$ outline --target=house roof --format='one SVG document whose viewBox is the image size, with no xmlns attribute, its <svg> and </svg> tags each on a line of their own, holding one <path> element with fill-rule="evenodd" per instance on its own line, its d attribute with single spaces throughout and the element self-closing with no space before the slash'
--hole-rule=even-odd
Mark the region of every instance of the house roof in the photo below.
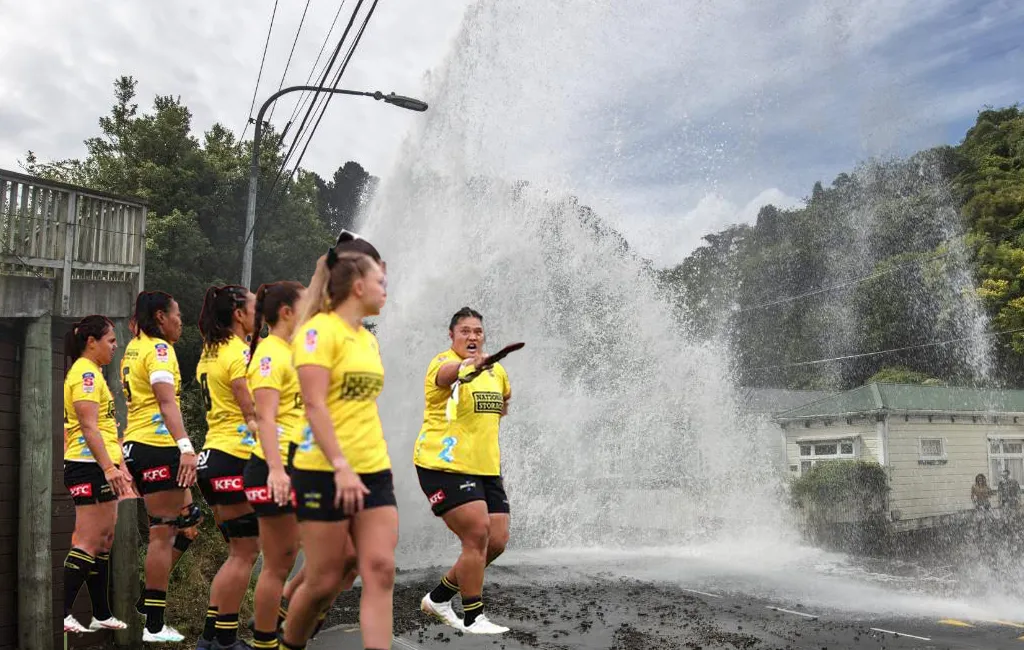
<svg viewBox="0 0 1024 650">
<path fill-rule="evenodd" d="M 822 391 L 798 390 L 741 387 L 738 392 L 738 404 L 741 411 L 748 413 L 772 414 L 787 411 L 796 408 L 832 395 L 833 393 Z"/>
<path fill-rule="evenodd" d="M 821 399 L 789 410 L 775 413 L 776 420 L 794 420 L 827 417 L 836 417 L 872 413 L 969 413 L 981 414 L 1004 413 L 1024 413 L 1024 390 L 1015 390 L 900 384 L 874 383 Z"/>
</svg>

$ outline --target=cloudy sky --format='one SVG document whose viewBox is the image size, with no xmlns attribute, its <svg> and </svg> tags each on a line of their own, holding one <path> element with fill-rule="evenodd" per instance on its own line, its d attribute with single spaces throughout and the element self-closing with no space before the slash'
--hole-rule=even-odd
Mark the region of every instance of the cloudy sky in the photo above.
<svg viewBox="0 0 1024 650">
<path fill-rule="evenodd" d="M 474 92 L 497 99 L 490 119 L 478 120 L 482 139 L 493 135 L 495 156 L 518 160 L 517 175 L 567 177 L 584 202 L 594 205 L 644 253 L 665 264 L 680 260 L 706 233 L 754 216 L 761 203 L 796 205 L 817 179 L 826 182 L 870 156 L 898 155 L 961 139 L 980 108 L 1024 102 L 1024 3 L 1014 0 L 716 0 L 646 0 L 622 4 L 572 0 L 560 3 L 381 0 L 346 76 L 345 87 L 428 94 L 427 71 L 445 69 L 453 47 L 476 48 L 476 55 L 450 68 L 471 84 L 460 104 L 431 96 L 435 110 L 473 116 L 464 99 Z M 193 111 L 197 133 L 219 121 L 238 132 L 248 115 L 274 0 L 177 0 L 171 3 L 127 1 L 0 0 L 0 98 L 0 167 L 14 169 L 29 148 L 45 159 L 82 155 L 81 141 L 97 132 L 96 118 L 110 109 L 112 80 L 123 73 L 137 77 L 142 107 L 156 94 L 178 94 Z M 357 160 L 375 174 L 387 177 L 404 135 L 420 116 L 367 100 L 335 100 L 302 164 L 325 175 L 347 160 Z M 285 83 L 304 83 L 339 4 L 336 0 L 312 0 Z M 280 0 L 258 98 L 277 89 L 305 1 Z M 273 120 L 280 129 L 293 104 L 285 98 Z M 478 40 L 457 39 L 464 20 Z M 341 16 L 346 17 L 357 2 L 348 0 Z"/>
</svg>

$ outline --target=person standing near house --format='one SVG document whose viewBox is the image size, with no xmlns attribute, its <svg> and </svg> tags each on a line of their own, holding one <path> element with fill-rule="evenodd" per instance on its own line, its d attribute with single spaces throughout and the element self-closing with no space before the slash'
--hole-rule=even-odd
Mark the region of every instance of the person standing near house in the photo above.
<svg viewBox="0 0 1024 650">
<path fill-rule="evenodd" d="M 424 421 L 415 445 L 414 460 L 421 487 L 434 513 L 459 537 L 462 549 L 457 562 L 441 579 L 440 583 L 421 600 L 421 610 L 460 630 L 476 634 L 500 634 L 508 631 L 507 627 L 494 624 L 485 616 L 482 596 L 485 568 L 504 551 L 509 535 L 510 509 L 501 474 L 499 440 L 499 421 L 506 413 L 511 394 L 509 379 L 500 363 L 485 367 L 483 316 L 475 310 L 465 307 L 454 314 L 449 325 L 450 349 L 435 356 L 428 367 L 424 383 L 425 397 Z M 451 599 L 461 592 L 464 618 L 460 619 L 452 608 Z M 463 383 L 458 380 L 476 369 L 485 370 L 470 382 Z"/>
<path fill-rule="evenodd" d="M 991 507 L 990 502 L 990 497 L 997 492 L 988 486 L 985 474 L 980 473 L 975 477 L 975 482 L 971 489 L 971 499 L 976 509 L 988 511 Z"/>
<path fill-rule="evenodd" d="M 1012 477 L 1008 469 L 1004 469 L 1001 473 L 1001 478 L 998 487 L 1000 509 L 1004 508 L 1011 512 L 1016 512 L 1019 507 L 1020 493 L 1020 486 L 1017 480 Z"/>
<path fill-rule="evenodd" d="M 87 316 L 74 325 L 65 338 L 65 354 L 74 361 L 64 381 L 64 481 L 75 503 L 75 526 L 72 536 L 72 546 L 64 562 L 64 632 L 89 632 L 104 629 L 125 629 L 127 625 L 113 616 L 109 602 L 109 552 L 112 545 L 117 517 L 117 499 L 131 493 L 131 476 L 123 466 L 122 449 L 118 437 L 113 397 L 102 373 L 102 367 L 111 363 L 117 343 L 112 322 L 103 315 Z M 92 604 L 93 620 L 86 628 L 70 613 L 83 583 L 87 586 Z"/>
</svg>

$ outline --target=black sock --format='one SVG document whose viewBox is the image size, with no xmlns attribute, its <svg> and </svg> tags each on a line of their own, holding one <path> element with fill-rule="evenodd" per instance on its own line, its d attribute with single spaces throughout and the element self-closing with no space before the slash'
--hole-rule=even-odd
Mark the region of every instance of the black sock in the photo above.
<svg viewBox="0 0 1024 650">
<path fill-rule="evenodd" d="M 231 646 L 237 639 L 238 624 L 239 620 L 238 613 L 230 614 L 218 614 L 216 622 L 216 642 L 223 646 Z"/>
<path fill-rule="evenodd" d="M 218 616 L 218 607 L 210 605 L 208 608 L 201 639 L 208 641 L 214 641 L 216 634 L 216 624 Z"/>
<path fill-rule="evenodd" d="M 467 627 L 473 624 L 478 617 L 483 613 L 484 609 L 483 601 L 481 596 L 473 597 L 467 597 L 463 596 L 464 624 Z"/>
<path fill-rule="evenodd" d="M 445 575 L 443 576 L 439 584 L 430 593 L 431 600 L 438 603 L 450 601 L 458 592 L 458 587 L 450 582 Z"/>
<path fill-rule="evenodd" d="M 166 591 L 146 589 L 143 594 L 143 602 L 146 612 L 146 629 L 152 633 L 158 633 L 164 626 L 164 618 L 166 606 Z"/>
<path fill-rule="evenodd" d="M 81 588 L 88 578 L 90 572 L 95 568 L 95 558 L 79 548 L 71 548 L 64 562 L 64 612 L 65 618 L 69 615 Z"/>
<path fill-rule="evenodd" d="M 270 632 L 262 632 L 255 629 L 253 641 L 251 645 L 254 650 L 278 650 L 278 637 L 276 631 Z"/>
<path fill-rule="evenodd" d="M 314 638 L 322 628 L 325 622 L 327 616 L 328 610 L 324 610 L 326 611 L 322 611 L 318 617 L 316 625 L 310 637 L 310 639 Z"/>
<path fill-rule="evenodd" d="M 109 602 L 109 551 L 96 555 L 94 569 L 90 574 L 86 582 L 92 603 L 93 617 L 99 620 L 105 620 L 112 617 Z"/>
</svg>

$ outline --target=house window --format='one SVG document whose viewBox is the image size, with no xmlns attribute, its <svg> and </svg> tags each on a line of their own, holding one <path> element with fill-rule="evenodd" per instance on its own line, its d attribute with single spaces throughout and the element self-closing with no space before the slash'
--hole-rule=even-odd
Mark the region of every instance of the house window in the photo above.
<svg viewBox="0 0 1024 650">
<path fill-rule="evenodd" d="M 924 438 L 919 441 L 920 446 L 919 450 L 920 460 L 940 460 L 945 459 L 944 441 L 940 438 Z"/>
<path fill-rule="evenodd" d="M 800 474 L 808 472 L 817 462 L 839 460 L 856 460 L 856 448 L 853 439 L 838 439 L 836 440 L 824 440 L 799 443 L 800 461 Z"/>
<path fill-rule="evenodd" d="M 1011 477 L 1024 484 L 1024 439 L 994 439 L 989 441 L 990 479 L 990 484 L 997 484 L 1003 469 L 1009 469 Z"/>
</svg>

